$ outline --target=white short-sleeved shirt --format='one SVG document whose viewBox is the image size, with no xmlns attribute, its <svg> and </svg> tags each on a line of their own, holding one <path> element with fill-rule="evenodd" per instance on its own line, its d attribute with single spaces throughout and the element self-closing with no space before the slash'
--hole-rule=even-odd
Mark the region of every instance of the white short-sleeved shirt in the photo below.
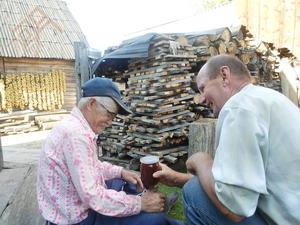
<svg viewBox="0 0 300 225">
<path fill-rule="evenodd" d="M 218 198 L 222 203 L 234 213 L 248 217 L 252 215 L 258 207 L 264 218 L 271 224 L 300 224 L 300 109 L 291 102 L 290 100 L 280 93 L 270 89 L 249 84 L 227 102 L 222 109 L 218 118 L 216 139 L 217 149 L 212 170 L 216 182 L 215 187 Z"/>
</svg>

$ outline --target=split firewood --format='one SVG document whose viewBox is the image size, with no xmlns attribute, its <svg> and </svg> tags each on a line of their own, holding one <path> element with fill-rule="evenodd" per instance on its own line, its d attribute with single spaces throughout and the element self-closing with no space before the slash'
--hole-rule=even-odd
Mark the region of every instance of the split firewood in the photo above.
<svg viewBox="0 0 300 225">
<path fill-rule="evenodd" d="M 193 45 L 194 46 L 206 46 L 206 48 L 208 48 L 210 44 L 210 40 L 208 36 L 206 35 L 202 35 L 198 37 L 197 37 Z"/>
<path fill-rule="evenodd" d="M 218 55 L 218 51 L 217 48 L 211 45 L 210 47 L 209 45 L 209 51 L 211 56 L 215 56 Z"/>
<path fill-rule="evenodd" d="M 247 52 L 245 52 L 239 55 L 239 59 L 247 65 L 250 61 L 250 54 Z"/>
<path fill-rule="evenodd" d="M 193 98 L 195 104 L 199 104 L 201 99 L 201 94 L 200 93 L 196 93 L 194 96 L 194 100 Z"/>
<path fill-rule="evenodd" d="M 226 28 L 221 32 L 220 39 L 224 40 L 222 41 L 226 43 L 227 43 L 232 39 L 232 35 L 230 30 L 227 28 Z"/>
<path fill-rule="evenodd" d="M 220 55 L 221 54 L 225 54 L 227 51 L 226 44 L 223 42 L 222 41 L 219 45 L 218 50 Z"/>
<path fill-rule="evenodd" d="M 233 42 L 228 42 L 226 45 L 227 50 L 229 54 L 233 55 L 237 54 L 236 53 L 237 48 L 235 43 Z"/>
<path fill-rule="evenodd" d="M 176 39 L 176 43 L 177 42 L 184 45 L 188 45 L 189 44 L 187 39 L 184 37 L 180 37 Z"/>
</svg>

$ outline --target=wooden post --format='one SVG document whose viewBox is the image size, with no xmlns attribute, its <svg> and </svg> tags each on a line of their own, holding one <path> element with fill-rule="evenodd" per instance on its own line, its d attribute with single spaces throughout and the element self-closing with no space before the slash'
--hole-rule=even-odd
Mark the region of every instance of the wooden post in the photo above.
<svg viewBox="0 0 300 225">
<path fill-rule="evenodd" d="M 74 42 L 75 56 L 75 62 L 76 82 L 76 91 L 77 103 L 81 97 L 81 89 L 82 85 L 90 79 L 89 63 L 87 51 L 87 46 L 82 42 Z"/>
<path fill-rule="evenodd" d="M 279 74 L 280 74 L 282 90 L 282 94 L 283 94 L 291 100 L 297 107 L 299 106 L 298 93 L 298 76 L 296 71 L 294 67 L 292 67 L 288 61 L 288 58 L 285 58 L 281 60 L 280 64 L 281 70 Z"/>
<path fill-rule="evenodd" d="M 1 140 L 1 134 L 0 137 L 0 171 L 3 169 L 4 165 L 3 154 Z"/>
<path fill-rule="evenodd" d="M 189 150 L 188 157 L 198 152 L 204 152 L 210 154 L 213 159 L 214 157 L 216 148 L 215 141 L 216 124 L 217 120 L 215 119 L 208 119 L 204 118 L 206 119 L 201 119 L 194 122 L 190 124 L 189 131 Z"/>
</svg>

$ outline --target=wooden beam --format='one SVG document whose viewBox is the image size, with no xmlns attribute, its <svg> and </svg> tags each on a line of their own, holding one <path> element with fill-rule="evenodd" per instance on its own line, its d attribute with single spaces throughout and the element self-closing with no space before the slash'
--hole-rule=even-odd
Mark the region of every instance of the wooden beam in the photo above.
<svg viewBox="0 0 300 225">
<path fill-rule="evenodd" d="M 82 42 L 74 42 L 75 55 L 75 59 L 76 85 L 76 91 L 77 103 L 81 97 L 81 89 L 82 85 L 90 79 L 89 74 L 89 63 L 87 53 L 87 46 Z"/>
</svg>

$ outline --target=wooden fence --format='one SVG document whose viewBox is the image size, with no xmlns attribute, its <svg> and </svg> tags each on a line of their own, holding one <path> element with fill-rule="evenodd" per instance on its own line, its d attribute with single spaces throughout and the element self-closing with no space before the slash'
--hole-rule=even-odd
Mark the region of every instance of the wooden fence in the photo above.
<svg viewBox="0 0 300 225">
<path fill-rule="evenodd" d="M 300 38 L 300 0 L 235 0 L 235 11 L 239 20 L 241 24 L 245 25 L 251 32 L 253 34 L 263 38 L 268 41 L 275 44 L 276 48 L 288 48 L 298 59 L 300 56 L 300 42 L 298 41 Z"/>
</svg>

